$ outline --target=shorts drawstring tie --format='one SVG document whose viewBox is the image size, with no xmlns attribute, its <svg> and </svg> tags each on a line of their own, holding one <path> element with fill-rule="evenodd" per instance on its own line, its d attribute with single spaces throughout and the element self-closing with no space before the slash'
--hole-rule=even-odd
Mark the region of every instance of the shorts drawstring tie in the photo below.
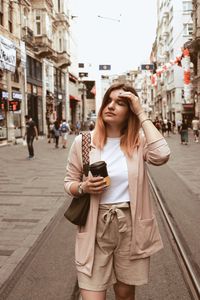
<svg viewBox="0 0 200 300">
<path fill-rule="evenodd" d="M 104 204 L 100 205 L 101 209 L 105 209 L 106 211 L 103 215 L 103 219 L 105 223 L 105 226 L 101 236 L 102 237 L 109 226 L 109 225 L 113 220 L 115 216 L 117 217 L 119 226 L 119 232 L 121 233 L 126 231 L 127 229 L 126 217 L 123 211 L 123 209 L 131 207 L 128 205 L 130 204 L 125 202 L 123 203 L 117 204 L 113 204 L 108 210 L 108 205 Z"/>
</svg>

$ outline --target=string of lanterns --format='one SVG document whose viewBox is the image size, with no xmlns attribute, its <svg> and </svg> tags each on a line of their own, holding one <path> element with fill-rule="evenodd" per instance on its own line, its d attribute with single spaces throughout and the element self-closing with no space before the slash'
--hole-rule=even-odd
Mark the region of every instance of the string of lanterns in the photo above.
<svg viewBox="0 0 200 300">
<path fill-rule="evenodd" d="M 152 85 L 156 88 L 158 83 L 158 77 L 161 77 L 162 74 L 169 70 L 172 66 L 176 64 L 177 65 L 180 67 L 183 67 L 184 71 L 184 79 L 183 77 L 184 85 L 184 98 L 187 103 L 190 102 L 191 96 L 191 81 L 190 62 L 190 56 L 188 48 L 184 48 L 186 49 L 182 49 L 182 54 L 174 59 L 176 60 L 171 60 L 170 62 L 166 63 L 160 67 L 156 69 L 156 73 L 151 76 L 151 81 Z"/>
</svg>

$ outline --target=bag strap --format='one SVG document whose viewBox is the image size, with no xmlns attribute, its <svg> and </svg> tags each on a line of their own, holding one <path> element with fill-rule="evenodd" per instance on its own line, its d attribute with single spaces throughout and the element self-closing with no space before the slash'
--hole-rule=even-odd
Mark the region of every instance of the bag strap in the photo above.
<svg viewBox="0 0 200 300">
<path fill-rule="evenodd" d="M 82 153 L 83 167 L 83 171 L 86 177 L 87 175 L 88 177 L 89 167 L 89 155 L 91 140 L 91 136 L 90 132 L 83 132 L 81 133 L 82 135 Z"/>
</svg>

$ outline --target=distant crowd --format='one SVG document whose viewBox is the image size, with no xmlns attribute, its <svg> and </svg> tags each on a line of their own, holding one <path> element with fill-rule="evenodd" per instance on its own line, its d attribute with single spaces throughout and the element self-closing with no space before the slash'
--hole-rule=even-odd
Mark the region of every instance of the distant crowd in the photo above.
<svg viewBox="0 0 200 300">
<path fill-rule="evenodd" d="M 58 148 L 59 148 L 60 140 L 61 138 L 61 145 L 64 150 L 67 146 L 68 135 L 73 133 L 76 135 L 78 135 L 79 134 L 81 130 L 93 130 L 95 125 L 94 121 L 90 121 L 85 124 L 83 124 L 79 121 L 77 121 L 75 126 L 72 124 L 71 124 L 64 119 L 61 121 L 57 120 L 53 122 L 48 122 L 48 143 L 52 143 L 51 142 L 55 143 L 55 147 Z"/>
<path fill-rule="evenodd" d="M 181 121 L 182 120 L 178 120 L 176 123 L 175 120 L 172 121 L 168 119 L 159 119 L 157 116 L 153 122 L 156 128 L 161 132 L 164 137 L 170 136 L 170 133 L 174 134 L 177 132 L 180 134 L 181 144 L 183 144 L 187 145 L 188 143 L 188 129 L 191 127 L 193 131 L 194 139 L 195 142 L 199 142 L 199 135 L 200 123 L 198 118 L 196 116 L 189 124 L 189 122 L 186 118 Z"/>
</svg>

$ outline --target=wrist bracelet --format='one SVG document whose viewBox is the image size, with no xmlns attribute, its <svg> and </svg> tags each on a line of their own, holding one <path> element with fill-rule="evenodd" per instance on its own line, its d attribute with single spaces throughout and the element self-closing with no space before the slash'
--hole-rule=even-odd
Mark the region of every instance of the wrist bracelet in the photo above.
<svg viewBox="0 0 200 300">
<path fill-rule="evenodd" d="M 148 118 L 146 119 L 141 122 L 141 127 L 142 125 L 145 121 L 150 121 L 152 120 Z"/>
</svg>

